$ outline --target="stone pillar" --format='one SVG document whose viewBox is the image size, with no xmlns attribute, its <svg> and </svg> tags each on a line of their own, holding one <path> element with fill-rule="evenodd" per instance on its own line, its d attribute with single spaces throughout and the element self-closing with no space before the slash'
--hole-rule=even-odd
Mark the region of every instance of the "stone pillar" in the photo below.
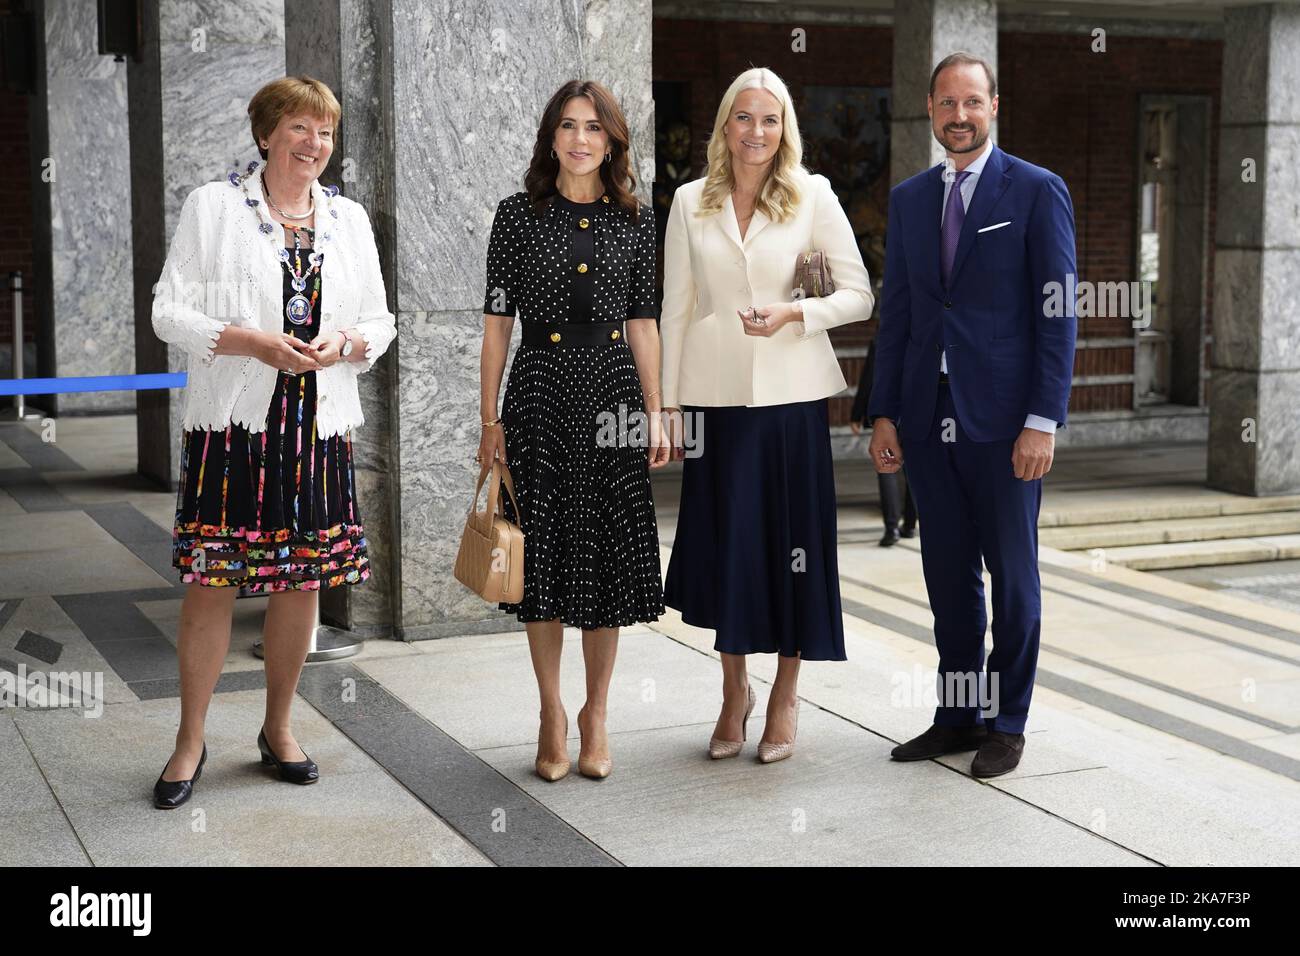
<svg viewBox="0 0 1300 956">
<path fill-rule="evenodd" d="M 521 188 L 542 108 L 556 88 L 571 78 L 595 78 L 610 87 L 622 104 L 634 133 L 633 159 L 642 198 L 649 202 L 654 170 L 654 123 L 651 93 L 651 0 L 598 0 L 558 5 L 546 0 L 441 0 L 283 0 L 278 72 L 265 63 L 248 89 L 229 99 L 245 131 L 224 140 L 251 149 L 242 112 L 250 94 L 272 75 L 307 73 L 331 85 L 344 108 L 334 160 L 325 177 L 366 208 L 374 227 L 390 305 L 397 316 L 398 336 L 374 370 L 359 379 L 365 424 L 353 434 L 357 489 L 373 565 L 372 586 L 337 590 L 322 602 L 322 617 L 365 635 L 390 634 L 405 640 L 514 629 L 520 625 L 455 582 L 451 571 L 477 473 L 473 458 L 479 438 L 479 374 L 485 251 L 497 201 Z M 244 32 L 240 52 L 265 52 L 270 47 Z M 141 271 L 151 285 L 161 268 L 163 251 Z M 140 99 L 145 110 L 164 101 L 157 88 Z M 164 215 L 160 204 L 137 215 L 139 222 Z M 220 168 L 197 182 L 217 177 L 235 163 L 223 154 Z M 144 81 L 167 73 L 156 66 L 143 69 Z M 132 74 L 132 105 L 136 105 L 136 78 Z M 162 165 L 161 155 L 141 160 Z"/>
<path fill-rule="evenodd" d="M 128 203 L 129 192 L 126 87 L 128 66 L 98 53 L 97 10 L 94 0 L 53 0 L 34 6 L 35 27 L 45 35 L 39 64 L 44 79 L 33 102 L 34 152 L 39 165 L 34 169 L 35 275 L 29 278 L 28 293 L 39 307 L 36 315 L 29 311 L 27 321 L 41 323 L 47 366 L 41 370 L 28 366 L 26 375 L 53 374 L 62 377 L 133 373 L 135 367 L 130 322 L 132 295 L 129 276 L 132 248 Z M 128 411 L 134 407 L 134 396 L 120 391 L 33 396 L 30 402 L 45 411 Z"/>
<path fill-rule="evenodd" d="M 285 71 L 291 75 L 309 75 L 331 86 L 343 109 L 334 152 L 322 182 L 338 185 L 344 194 L 366 208 L 374 230 L 390 308 L 396 312 L 393 181 L 392 120 L 392 8 L 388 0 L 285 0 Z M 321 594 L 321 619 L 361 636 L 392 635 L 398 602 L 395 527 L 401 498 L 393 465 L 396 413 L 396 369 L 401 341 L 394 341 L 383 359 L 357 381 L 366 423 L 353 431 L 355 489 L 366 534 L 372 574 L 366 586 L 328 589 Z"/>
<path fill-rule="evenodd" d="M 557 7 L 545 0 L 426 3 L 410 0 L 285 0 L 286 70 L 315 76 L 333 87 L 344 109 L 332 172 L 344 193 L 366 207 L 374 227 L 391 307 L 397 316 L 399 335 L 375 369 L 359 380 L 366 423 L 354 433 L 354 466 L 373 567 L 372 587 L 340 589 L 322 602 L 322 617 L 358 632 L 413 639 L 518 628 L 516 620 L 485 604 L 455 581 L 451 572 L 477 470 L 472 460 L 480 434 L 478 366 L 482 332 L 483 267 L 490 224 L 498 200 L 521 187 L 542 106 L 562 81 L 587 76 L 603 81 L 619 98 L 634 130 L 634 162 L 643 198 L 649 199 L 654 168 L 650 57 L 651 7 L 649 0 L 599 0 Z"/>
<path fill-rule="evenodd" d="M 981 56 L 997 69 L 997 5 L 995 0 L 895 0 L 894 10 L 892 119 L 890 137 L 891 186 L 943 160 L 945 150 L 934 138 L 926 107 L 930 76 L 935 65 L 948 54 L 961 50 Z M 990 138 L 997 142 L 996 120 L 990 125 Z"/>
<path fill-rule="evenodd" d="M 1217 195 L 1214 339 L 1211 364 L 1208 478 L 1210 486 L 1238 493 L 1261 496 L 1300 491 L 1300 426 L 1296 415 L 1300 402 L 1300 312 L 1294 292 L 1294 277 L 1300 273 L 1300 252 L 1296 237 L 1300 232 L 1300 171 L 1295 164 L 1300 137 L 1300 107 L 1294 93 L 1300 85 L 1300 8 L 1278 4 L 1225 8 L 1225 22 L 1218 191 Z"/>
<path fill-rule="evenodd" d="M 589 0 L 560 4 L 547 0 L 470 0 L 466 2 L 391 0 L 393 213 L 396 224 L 396 266 L 392 278 L 398 309 L 397 389 L 393 411 L 393 478 L 400 511 L 394 539 L 397 594 L 394 629 L 403 640 L 520 628 L 516 620 L 488 605 L 454 580 L 452 568 L 478 471 L 473 458 L 480 437 L 479 362 L 483 329 L 484 261 L 491 220 L 499 199 L 521 189 L 543 105 L 564 80 L 591 77 L 609 86 L 621 102 L 634 135 L 633 158 L 643 199 L 649 200 L 653 166 L 654 121 L 651 94 L 651 0 Z"/>
<path fill-rule="evenodd" d="M 141 61 L 128 63 L 131 192 L 134 247 L 134 306 L 137 372 L 183 371 L 186 367 L 183 353 L 158 340 L 151 326 L 152 287 L 158 280 L 183 200 L 195 187 L 224 177 L 231 170 L 259 157 L 248 126 L 247 105 L 256 89 L 285 73 L 284 0 L 250 0 L 234 5 L 214 0 L 146 0 L 142 5 Z M 173 488 L 178 480 L 182 400 L 181 390 L 137 392 L 139 471 Z"/>
</svg>

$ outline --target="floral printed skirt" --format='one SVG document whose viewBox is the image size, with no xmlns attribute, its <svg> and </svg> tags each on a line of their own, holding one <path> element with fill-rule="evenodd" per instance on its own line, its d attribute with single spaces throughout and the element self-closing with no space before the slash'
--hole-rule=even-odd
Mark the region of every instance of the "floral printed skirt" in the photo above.
<svg viewBox="0 0 1300 956">
<path fill-rule="evenodd" d="M 182 572 L 180 581 L 210 586 L 239 586 L 242 594 L 312 589 L 364 582 L 370 575 L 366 541 L 355 496 L 350 432 L 320 440 L 316 433 L 316 373 L 291 374 L 279 373 L 264 432 L 252 433 L 237 424 L 220 431 L 186 430 L 182 440 L 182 463 L 173 536 L 173 566 Z"/>
</svg>

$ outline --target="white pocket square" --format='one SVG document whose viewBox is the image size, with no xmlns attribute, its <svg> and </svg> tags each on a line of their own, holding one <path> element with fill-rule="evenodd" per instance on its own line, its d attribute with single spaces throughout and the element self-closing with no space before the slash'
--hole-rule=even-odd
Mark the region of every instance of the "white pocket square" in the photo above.
<svg viewBox="0 0 1300 956">
<path fill-rule="evenodd" d="M 984 227 L 977 230 L 978 233 L 982 233 L 998 229 L 1011 224 L 1011 219 L 1000 223 Z"/>
</svg>

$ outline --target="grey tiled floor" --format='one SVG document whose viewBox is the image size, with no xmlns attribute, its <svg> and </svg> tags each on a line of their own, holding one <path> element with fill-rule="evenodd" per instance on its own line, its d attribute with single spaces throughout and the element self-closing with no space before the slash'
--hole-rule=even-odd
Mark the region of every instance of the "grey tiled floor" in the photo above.
<svg viewBox="0 0 1300 956">
<path fill-rule="evenodd" d="M 798 746 L 793 759 L 766 767 L 753 760 L 775 661 L 759 655 L 750 664 L 759 699 L 742 757 L 713 763 L 703 752 L 720 704 L 719 671 L 710 633 L 685 625 L 672 610 L 653 625 L 624 629 L 610 697 L 609 727 L 615 771 L 601 782 L 575 774 L 550 785 L 531 773 L 536 736 L 535 690 L 523 632 L 469 635 L 411 644 L 375 639 L 349 661 L 308 666 L 294 710 L 296 734 L 324 772 L 312 788 L 282 784 L 260 768 L 254 743 L 264 702 L 261 662 L 253 656 L 266 598 L 237 600 L 231 651 L 208 720 L 209 761 L 191 804 L 173 814 L 153 810 L 147 796 L 170 748 L 178 710 L 174 643 L 181 594 L 170 568 L 169 537 L 173 498 L 132 477 L 134 421 L 127 417 L 61 420 L 56 446 L 0 426 L 0 670 L 98 674 L 91 710 L 25 706 L 0 713 L 0 864 L 237 864 L 594 865 L 840 863 L 1160 865 L 1300 862 L 1300 614 L 1280 603 L 1252 600 L 1247 586 L 1216 589 L 1118 567 L 1096 574 L 1080 556 L 1043 549 L 1044 643 L 1025 759 L 1014 773 L 987 783 L 969 777 L 970 754 L 915 764 L 889 762 L 888 749 L 927 726 L 934 654 L 916 541 L 876 548 L 875 480 L 859 462 L 837 463 L 847 662 L 803 665 Z M 1062 451 L 1043 508 L 1204 495 L 1204 449 L 1167 446 L 1129 454 L 1094 449 Z M 580 635 L 566 638 L 564 682 L 573 758 L 577 756 L 576 712 L 583 699 Z M 672 541 L 678 477 L 670 472 L 655 477 L 665 564 Z"/>
</svg>

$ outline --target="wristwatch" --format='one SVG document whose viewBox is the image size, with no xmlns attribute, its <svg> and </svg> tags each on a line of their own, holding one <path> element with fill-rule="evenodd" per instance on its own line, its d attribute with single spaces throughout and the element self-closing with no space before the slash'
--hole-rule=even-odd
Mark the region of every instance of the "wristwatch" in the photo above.
<svg viewBox="0 0 1300 956">
<path fill-rule="evenodd" d="M 345 339 L 345 343 L 340 352 L 341 356 L 345 358 L 349 356 L 353 352 L 354 345 L 347 331 L 348 330 L 339 330 Z"/>
</svg>

